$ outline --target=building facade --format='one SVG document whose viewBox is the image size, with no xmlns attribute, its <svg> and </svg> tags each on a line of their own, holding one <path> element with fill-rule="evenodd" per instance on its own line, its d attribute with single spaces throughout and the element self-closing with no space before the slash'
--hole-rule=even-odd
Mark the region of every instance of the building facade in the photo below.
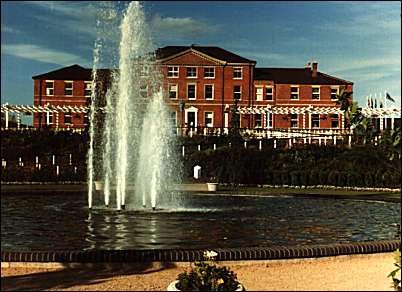
<svg viewBox="0 0 402 292">
<path fill-rule="evenodd" d="M 190 129 L 205 133 L 213 129 L 229 129 L 235 121 L 240 128 L 255 129 L 315 129 L 342 129 L 342 113 L 331 114 L 315 110 L 322 108 L 337 109 L 336 96 L 342 89 L 353 92 L 353 83 L 318 71 L 318 62 L 309 63 L 303 68 L 257 68 L 255 62 L 218 47 L 192 46 L 167 46 L 156 51 L 156 57 L 162 69 L 164 90 L 171 113 L 178 129 Z M 33 77 L 34 83 L 34 105 L 71 106 L 88 106 L 91 98 L 92 70 L 74 65 Z M 34 114 L 34 128 L 46 125 L 55 128 L 84 128 L 88 122 L 85 113 L 76 113 L 72 112 L 54 113 Z M 110 70 L 102 70 L 105 91 L 108 87 L 107 82 Z M 240 115 L 234 120 L 235 111 Z M 312 109 L 305 113 L 304 108 Z M 259 112 L 253 109 L 264 109 Z"/>
</svg>

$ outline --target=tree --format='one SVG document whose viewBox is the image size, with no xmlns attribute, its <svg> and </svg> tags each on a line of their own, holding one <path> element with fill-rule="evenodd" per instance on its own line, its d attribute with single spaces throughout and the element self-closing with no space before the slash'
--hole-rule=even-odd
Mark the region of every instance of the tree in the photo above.
<svg viewBox="0 0 402 292">
<path fill-rule="evenodd" d="M 353 92 L 348 91 L 343 87 L 337 95 L 336 98 L 337 98 L 336 102 L 339 106 L 340 104 L 340 109 L 344 112 L 345 126 L 345 128 L 350 129 L 351 125 L 350 121 L 351 119 L 351 112 L 353 104 L 352 100 L 353 98 Z"/>
</svg>

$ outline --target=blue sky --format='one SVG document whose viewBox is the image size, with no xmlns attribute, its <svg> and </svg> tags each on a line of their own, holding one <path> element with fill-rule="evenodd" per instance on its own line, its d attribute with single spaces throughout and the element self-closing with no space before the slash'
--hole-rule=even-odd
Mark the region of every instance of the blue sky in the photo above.
<svg viewBox="0 0 402 292">
<path fill-rule="evenodd" d="M 367 95 L 378 96 L 386 90 L 396 99 L 397 104 L 401 105 L 401 2 L 397 1 L 386 2 L 336 1 L 290 2 L 260 1 L 147 1 L 142 3 L 155 47 L 170 45 L 188 45 L 192 44 L 218 46 L 250 59 L 257 61 L 257 67 L 302 67 L 312 59 L 319 61 L 319 71 L 354 82 L 354 99 L 364 106 Z M 33 104 L 33 76 L 76 63 L 88 67 L 92 66 L 94 44 L 97 34 L 97 22 L 100 12 L 115 13 L 114 21 L 119 22 L 128 3 L 123 1 L 108 3 L 96 1 L 91 2 L 77 1 L 1 1 L 1 102 L 16 104 Z M 109 37 L 117 42 L 118 32 L 108 31 Z"/>
</svg>

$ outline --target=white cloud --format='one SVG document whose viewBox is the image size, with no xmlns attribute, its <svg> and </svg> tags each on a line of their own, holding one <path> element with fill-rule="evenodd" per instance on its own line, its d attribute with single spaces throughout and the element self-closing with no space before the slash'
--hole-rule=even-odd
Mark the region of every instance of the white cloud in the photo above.
<svg viewBox="0 0 402 292">
<path fill-rule="evenodd" d="M 89 62 L 79 56 L 69 53 L 54 50 L 30 44 L 2 44 L 1 49 L 2 49 L 2 53 L 39 62 L 49 63 L 61 65 L 65 66 L 70 65 L 77 63 L 86 66 Z"/>
<path fill-rule="evenodd" d="M 10 27 L 2 25 L 1 28 L 1 32 L 4 33 L 9 33 L 16 34 L 21 32 L 21 31 L 15 28 Z"/>
<path fill-rule="evenodd" d="M 348 35 L 363 37 L 361 36 L 371 36 L 375 35 L 382 37 L 387 34 L 400 34 L 401 21 L 400 18 L 400 3 L 399 5 L 399 9 L 396 9 L 396 0 L 391 7 L 389 2 L 384 1 L 371 3 L 369 2 L 360 3 L 352 2 L 347 7 L 348 14 L 346 13 L 336 22 L 330 21 L 321 27 L 324 31 L 333 33 L 336 32 Z"/>
<path fill-rule="evenodd" d="M 183 37 L 202 37 L 202 35 L 211 34 L 217 32 L 219 26 L 207 24 L 189 17 L 178 18 L 174 17 L 163 17 L 159 15 L 155 15 L 151 20 L 151 27 L 156 34 L 160 34 L 162 36 L 168 34 L 178 38 Z"/>
<path fill-rule="evenodd" d="M 359 70 L 364 70 L 373 69 L 377 72 L 381 66 L 381 71 L 385 67 L 391 69 L 389 70 L 394 70 L 394 68 L 400 68 L 401 62 L 401 58 L 397 56 L 396 57 L 390 56 L 379 58 L 369 58 L 367 57 L 363 59 L 343 60 L 342 62 L 338 62 L 336 65 L 330 66 L 326 69 L 334 73 L 341 73 Z"/>
</svg>

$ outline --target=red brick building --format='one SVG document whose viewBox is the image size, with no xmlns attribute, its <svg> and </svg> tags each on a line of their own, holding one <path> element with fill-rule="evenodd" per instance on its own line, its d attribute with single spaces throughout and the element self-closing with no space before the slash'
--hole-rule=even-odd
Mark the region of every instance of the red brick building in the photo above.
<svg viewBox="0 0 402 292">
<path fill-rule="evenodd" d="M 232 113 L 230 109 L 237 99 L 238 109 L 269 108 L 336 107 L 335 96 L 342 87 L 349 91 L 353 91 L 353 83 L 319 72 L 317 63 L 310 64 L 304 68 L 256 68 L 256 62 L 217 47 L 193 46 L 167 46 L 156 51 L 156 56 L 162 67 L 166 97 L 176 123 L 177 127 L 208 128 L 228 128 L 231 124 Z M 34 81 L 34 105 L 87 106 L 91 95 L 91 70 L 76 65 L 32 77 Z M 240 115 L 240 127 L 252 129 L 257 128 L 314 128 L 325 129 L 341 127 L 341 115 L 314 114 L 310 116 L 299 114 L 244 113 Z M 83 113 L 61 113 L 56 117 L 50 114 L 34 115 L 34 126 L 48 124 L 53 127 L 66 128 L 85 128 L 86 119 Z M 105 69 L 101 70 L 106 77 L 109 72 Z"/>
</svg>

